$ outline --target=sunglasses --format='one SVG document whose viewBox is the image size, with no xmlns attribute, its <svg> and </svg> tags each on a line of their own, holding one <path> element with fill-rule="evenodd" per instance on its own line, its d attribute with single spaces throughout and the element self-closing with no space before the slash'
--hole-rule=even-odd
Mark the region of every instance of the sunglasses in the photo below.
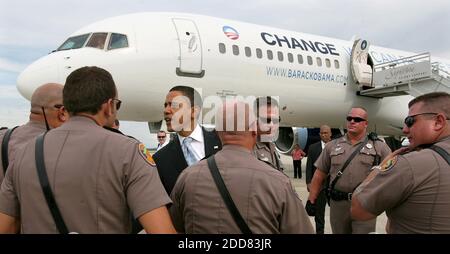
<svg viewBox="0 0 450 254">
<path fill-rule="evenodd" d="M 61 104 L 56 104 L 52 107 L 59 109 L 63 107 L 65 105 Z"/>
<path fill-rule="evenodd" d="M 122 101 L 118 99 L 113 98 L 112 100 L 115 101 L 117 101 L 116 106 L 116 110 L 119 110 L 121 106 Z"/>
<path fill-rule="evenodd" d="M 438 115 L 438 113 L 426 112 L 428 113 L 421 113 L 409 116 L 407 116 L 404 120 L 404 124 L 409 128 L 411 128 L 414 124 L 416 122 L 415 117 L 420 115 L 424 115 L 428 114 L 433 115 Z"/>
<path fill-rule="evenodd" d="M 366 119 L 358 117 L 347 116 L 346 119 L 348 122 L 351 122 L 352 120 L 357 123 L 361 122 L 366 121 Z"/>
<path fill-rule="evenodd" d="M 262 123 L 271 124 L 269 123 L 277 124 L 281 122 L 281 117 L 275 118 L 271 118 L 259 117 L 259 121 Z"/>
<path fill-rule="evenodd" d="M 158 139 L 165 138 L 167 136 L 157 136 Z"/>
</svg>

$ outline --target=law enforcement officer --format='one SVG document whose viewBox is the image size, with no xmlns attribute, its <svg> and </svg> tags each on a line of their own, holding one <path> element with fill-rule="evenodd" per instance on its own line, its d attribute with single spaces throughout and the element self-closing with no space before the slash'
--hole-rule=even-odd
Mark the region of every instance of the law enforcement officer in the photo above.
<svg viewBox="0 0 450 254">
<path fill-rule="evenodd" d="M 121 105 L 113 79 L 107 71 L 96 67 L 84 67 L 75 71 L 68 76 L 63 92 L 64 105 L 72 118 L 61 127 L 49 131 L 44 137 L 43 158 L 51 189 L 64 223 L 69 232 L 88 233 L 131 233 L 130 209 L 148 233 L 166 233 L 175 232 L 166 207 L 171 202 L 161 183 L 149 151 L 141 144 L 133 139 L 106 130 L 100 126 L 111 125 Z M 35 143 L 34 141 L 16 151 L 18 160 L 13 161 L 0 189 L 0 232 L 16 232 L 20 229 L 22 233 L 56 233 L 61 231 L 46 201 L 47 196 L 40 187 L 41 182 L 36 169 Z"/>
<path fill-rule="evenodd" d="M 443 92 L 434 92 L 414 98 L 409 104 L 409 113 L 405 120 L 403 131 L 407 136 L 410 143 L 406 151 L 402 149 L 395 152 L 384 161 L 381 166 L 375 168 L 366 180 L 355 192 L 352 202 L 352 218 L 360 220 L 368 220 L 385 211 L 389 222 L 387 228 L 387 233 L 450 233 L 450 123 L 450 94 Z"/>
<path fill-rule="evenodd" d="M 272 167 L 278 170 L 283 171 L 284 167 L 281 161 L 280 156 L 275 147 L 273 141 L 277 138 L 280 119 L 278 102 L 273 98 L 269 96 L 265 97 L 258 97 L 255 101 L 254 107 L 256 108 L 258 119 L 258 128 L 260 129 L 258 133 L 258 140 L 254 148 L 254 155 L 260 160 L 268 164 Z"/>
<path fill-rule="evenodd" d="M 281 172 L 258 160 L 252 154 L 252 150 L 257 138 L 255 119 L 254 114 L 250 112 L 248 104 L 235 101 L 227 101 L 225 105 L 217 111 L 216 119 L 216 128 L 224 146 L 222 150 L 213 156 L 228 191 L 245 223 L 253 233 L 313 233 L 313 229 L 300 200 L 294 190 L 288 177 Z M 173 202 L 170 212 L 177 231 L 185 233 L 243 233 L 233 218 L 216 186 L 206 160 L 202 160 L 198 163 L 185 169 L 180 175 L 171 195 Z M 246 119 L 245 123 L 237 122 Z"/>
<path fill-rule="evenodd" d="M 2 163 L 0 165 L 0 184 L 3 179 L 6 169 L 3 165 L 7 166 L 15 157 L 15 151 L 26 143 L 40 134 L 51 128 L 56 128 L 66 121 L 67 117 L 67 112 L 65 112 L 62 102 L 62 95 L 63 87 L 61 84 L 49 83 L 37 88 L 32 95 L 29 119 L 28 123 L 9 130 L 9 135 L 5 135 L 7 130 L 0 131 L 0 143 L 2 144 L 0 156 L 0 160 Z M 3 153 L 6 156 L 2 156 Z"/>
<path fill-rule="evenodd" d="M 368 139 L 366 132 L 368 124 L 368 115 L 365 109 L 358 107 L 353 107 L 348 114 L 346 118 L 347 122 L 347 134 L 341 138 L 333 140 L 327 144 L 315 164 L 317 169 L 314 174 L 308 199 L 311 204 L 315 203 L 323 182 L 330 173 L 330 178 L 329 193 L 331 197 L 330 206 L 330 220 L 333 233 L 343 234 L 358 233 L 367 233 L 375 231 L 376 222 L 376 218 L 365 222 L 352 220 L 350 215 L 351 199 L 352 192 L 368 175 L 372 166 L 377 165 L 390 153 L 389 147 L 382 141 L 374 138 Z"/>
</svg>

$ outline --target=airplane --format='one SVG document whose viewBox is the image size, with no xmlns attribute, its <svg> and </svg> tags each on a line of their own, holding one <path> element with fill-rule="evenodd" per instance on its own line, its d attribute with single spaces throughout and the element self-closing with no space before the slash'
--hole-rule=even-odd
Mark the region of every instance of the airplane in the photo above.
<svg viewBox="0 0 450 254">
<path fill-rule="evenodd" d="M 175 85 L 189 85 L 201 91 L 203 97 L 212 96 L 275 96 L 279 97 L 281 122 L 276 145 L 280 152 L 288 153 L 297 142 L 303 148 L 318 140 L 318 127 L 323 124 L 331 125 L 334 134 L 341 133 L 345 125 L 345 116 L 351 107 L 357 105 L 365 107 L 369 115 L 369 129 L 383 135 L 398 138 L 402 133 L 403 119 L 407 114 L 408 104 L 417 89 L 404 93 L 403 89 L 418 80 L 434 83 L 428 89 L 439 90 L 442 84 L 431 78 L 437 71 L 447 85 L 450 77 L 450 61 L 433 57 L 429 53 L 421 54 L 369 45 L 368 40 L 354 39 L 347 41 L 207 16 L 183 13 L 144 12 L 113 17 L 91 24 L 76 31 L 55 50 L 31 64 L 18 77 L 17 88 L 25 98 L 30 99 L 32 93 L 39 85 L 49 82 L 64 83 L 67 76 L 75 69 L 85 66 L 97 66 L 108 70 L 113 76 L 123 104 L 119 116 L 120 120 L 147 121 L 151 132 L 156 133 L 162 126 L 164 100 L 169 89 Z M 379 89 L 391 89 L 382 95 L 371 91 Z M 418 63 L 414 68 L 408 65 Z M 390 68 L 399 65 L 397 69 Z"/>
</svg>

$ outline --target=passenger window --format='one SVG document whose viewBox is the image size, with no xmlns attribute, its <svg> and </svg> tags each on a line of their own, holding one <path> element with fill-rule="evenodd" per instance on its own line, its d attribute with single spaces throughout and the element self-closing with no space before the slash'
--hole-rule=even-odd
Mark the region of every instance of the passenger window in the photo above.
<svg viewBox="0 0 450 254">
<path fill-rule="evenodd" d="M 223 43 L 219 43 L 219 52 L 223 54 L 227 53 L 226 52 L 225 44 Z"/>
<path fill-rule="evenodd" d="M 257 58 L 261 59 L 262 57 L 262 50 L 260 48 L 256 48 L 256 54 Z"/>
<path fill-rule="evenodd" d="M 91 47 L 100 49 L 104 49 L 107 33 L 93 33 L 88 42 L 86 45 L 86 47 Z"/>
<path fill-rule="evenodd" d="M 251 57 L 251 49 L 248 47 L 243 48 L 245 49 L 245 54 L 247 57 Z"/>
<path fill-rule="evenodd" d="M 308 65 L 312 65 L 313 64 L 313 60 L 311 56 L 307 56 L 307 59 Z"/>
<path fill-rule="evenodd" d="M 277 52 L 278 58 L 278 60 L 282 62 L 283 60 L 283 53 L 280 51 Z"/>
<path fill-rule="evenodd" d="M 339 61 L 338 60 L 334 60 L 334 64 L 336 69 L 339 69 Z"/>
<path fill-rule="evenodd" d="M 297 56 L 299 65 L 300 64 L 303 64 L 303 59 L 302 55 L 298 54 Z"/>
<path fill-rule="evenodd" d="M 289 53 L 287 54 L 288 60 L 291 64 L 294 60 L 293 59 L 293 54 L 291 53 Z"/>
<path fill-rule="evenodd" d="M 326 67 L 330 68 L 331 67 L 331 63 L 330 59 L 327 58 L 325 59 Z"/>
<path fill-rule="evenodd" d="M 236 45 L 234 45 L 232 46 L 233 54 L 237 56 L 238 54 L 239 56 L 239 47 Z"/>
<path fill-rule="evenodd" d="M 128 43 L 127 36 L 123 34 L 112 33 L 110 39 L 108 50 L 122 48 L 128 47 Z"/>
<path fill-rule="evenodd" d="M 320 68 L 322 65 L 322 61 L 320 57 L 318 57 L 316 58 L 317 64 Z"/>
<path fill-rule="evenodd" d="M 274 59 L 273 58 L 273 54 L 271 50 L 267 50 L 267 58 L 270 60 Z"/>
<path fill-rule="evenodd" d="M 90 34 L 82 34 L 84 35 L 80 35 L 68 38 L 57 50 L 57 51 L 73 49 L 82 48 Z"/>
</svg>

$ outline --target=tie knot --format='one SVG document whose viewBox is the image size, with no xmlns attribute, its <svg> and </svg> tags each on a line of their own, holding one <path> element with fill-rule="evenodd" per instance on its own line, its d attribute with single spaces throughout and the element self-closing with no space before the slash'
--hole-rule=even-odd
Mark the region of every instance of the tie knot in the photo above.
<svg viewBox="0 0 450 254">
<path fill-rule="evenodd" d="M 186 137 L 183 141 L 182 149 L 187 163 L 189 166 L 193 164 L 198 160 L 195 154 L 191 145 L 191 143 L 193 139 L 192 137 Z"/>
<path fill-rule="evenodd" d="M 191 137 L 187 137 L 183 140 L 183 144 L 190 144 L 193 140 L 193 138 Z"/>
</svg>

